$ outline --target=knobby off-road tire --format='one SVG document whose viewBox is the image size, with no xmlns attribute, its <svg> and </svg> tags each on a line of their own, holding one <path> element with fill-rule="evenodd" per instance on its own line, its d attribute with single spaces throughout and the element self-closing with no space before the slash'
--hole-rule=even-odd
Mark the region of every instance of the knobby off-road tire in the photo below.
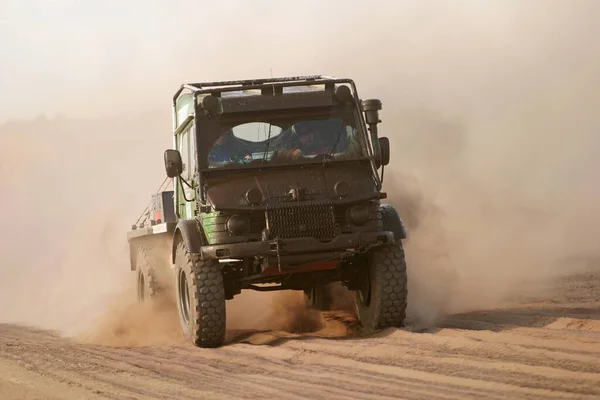
<svg viewBox="0 0 600 400">
<path fill-rule="evenodd" d="M 175 288 L 177 300 L 177 304 L 181 325 L 184 335 L 191 340 L 194 345 L 204 348 L 212 348 L 221 346 L 225 339 L 226 323 L 226 303 L 223 276 L 219 264 L 214 261 L 193 260 L 184 243 L 180 242 L 177 246 L 175 266 Z"/>
<path fill-rule="evenodd" d="M 305 305 L 309 308 L 321 311 L 327 311 L 330 309 L 332 302 L 332 294 L 329 285 L 316 284 L 305 292 L 304 291 Z"/>
<path fill-rule="evenodd" d="M 145 302 L 155 299 L 159 292 L 159 285 L 155 266 L 153 264 L 149 249 L 143 247 L 139 247 L 138 252 L 136 265 L 137 283 L 137 296 L 138 302 Z"/>
<path fill-rule="evenodd" d="M 377 330 L 393 327 L 399 328 L 404 326 L 406 316 L 407 300 L 407 276 L 405 256 L 401 241 L 397 240 L 395 244 L 385 245 L 371 250 L 367 256 L 367 262 L 361 272 L 361 289 L 355 292 L 355 300 L 359 318 L 365 331 L 370 332 Z"/>
</svg>

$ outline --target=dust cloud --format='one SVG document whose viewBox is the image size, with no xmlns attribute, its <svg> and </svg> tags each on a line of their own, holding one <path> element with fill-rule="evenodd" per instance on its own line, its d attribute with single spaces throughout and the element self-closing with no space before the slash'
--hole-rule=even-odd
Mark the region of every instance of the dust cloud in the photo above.
<svg viewBox="0 0 600 400">
<path fill-rule="evenodd" d="M 410 232 L 405 244 L 409 265 L 410 318 L 426 325 L 449 313 L 502 306 L 516 297 L 544 294 L 551 280 L 597 259 L 598 199 L 599 93 L 600 45 L 597 41 L 600 6 L 596 1 L 494 2 L 380 2 L 376 6 L 350 1 L 342 10 L 318 3 L 320 12 L 264 2 L 213 7 L 231 16 L 225 28 L 222 20 L 206 21 L 206 28 L 175 24 L 179 11 L 148 2 L 148 18 L 115 18 L 115 31 L 86 32 L 85 55 L 77 65 L 71 57 L 46 65 L 57 77 L 78 76 L 62 88 L 27 68 L 30 77 L 11 64 L 10 80 L 44 86 L 43 95 L 33 97 L 7 83 L 3 105 L 0 129 L 0 200 L 5 210 L 0 255 L 0 322 L 17 322 L 55 329 L 69 335 L 88 330 L 118 302 L 132 283 L 125 234 L 163 180 L 162 151 L 171 146 L 170 99 L 181 82 L 275 75 L 328 74 L 355 78 L 362 98 L 377 97 L 383 100 L 381 134 L 390 137 L 393 155 L 383 180 L 389 201 L 399 208 Z M 236 311 L 243 302 L 235 300 L 230 313 L 232 327 L 303 329 L 320 320 L 303 314 L 289 321 L 285 310 L 297 310 L 297 302 L 278 310 L 274 296 L 250 293 L 253 302 Z M 123 306 L 121 315 L 133 320 L 132 327 L 119 327 L 120 321 L 106 322 L 114 333 L 143 328 L 144 314 Z M 93 19 L 85 6 L 57 2 L 53 7 L 65 7 Z M 156 41 L 150 48 L 133 36 L 151 30 Z M 201 7 L 195 3 L 184 10 L 188 16 Z M 138 10 L 120 9 L 118 15 L 135 14 Z M 121 28 L 130 32 L 130 40 L 117 34 Z M 20 52 L 21 62 L 28 63 L 27 52 Z M 268 13 L 257 18 L 263 4 Z M 49 29 L 47 38 L 59 37 Z M 61 25 L 55 8 L 52 17 Z M 165 330 L 157 339 L 170 337 Z M 111 1 L 101 11 L 110 11 Z"/>
<path fill-rule="evenodd" d="M 162 296 L 150 302 L 139 302 L 130 294 L 135 292 L 136 287 L 133 283 L 127 290 L 114 298 L 107 305 L 107 311 L 81 330 L 76 332 L 75 337 L 80 341 L 84 343 L 115 347 L 162 346 L 180 345 L 185 343 L 184 339 L 179 328 L 179 321 L 177 313 L 177 307 L 173 296 Z"/>
</svg>

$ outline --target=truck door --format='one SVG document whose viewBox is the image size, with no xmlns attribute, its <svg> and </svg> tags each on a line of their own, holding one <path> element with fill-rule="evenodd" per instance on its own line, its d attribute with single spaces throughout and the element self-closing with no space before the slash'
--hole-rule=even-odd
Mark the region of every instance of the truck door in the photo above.
<svg viewBox="0 0 600 400">
<path fill-rule="evenodd" d="M 183 163 L 183 171 L 181 175 L 189 185 L 195 186 L 196 162 L 196 151 L 194 130 L 194 124 L 190 123 L 188 127 L 180 133 L 177 139 L 177 149 L 180 151 Z M 196 204 L 195 191 L 193 187 L 189 187 L 185 182 L 181 181 L 177 191 L 177 208 L 181 219 L 190 219 L 195 217 Z"/>
</svg>

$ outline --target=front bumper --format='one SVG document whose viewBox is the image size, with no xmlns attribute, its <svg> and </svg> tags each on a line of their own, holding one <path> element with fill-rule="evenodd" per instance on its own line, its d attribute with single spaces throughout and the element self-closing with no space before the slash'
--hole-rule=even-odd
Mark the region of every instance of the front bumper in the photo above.
<svg viewBox="0 0 600 400">
<path fill-rule="evenodd" d="M 319 254 L 344 253 L 350 254 L 360 251 L 365 251 L 374 246 L 394 242 L 394 234 L 390 231 L 344 234 L 339 235 L 329 242 L 324 242 L 311 238 L 301 238 L 238 243 L 202 246 L 200 255 L 202 259 L 236 259 L 255 256 L 270 257 L 286 257 L 302 256 L 307 259 L 319 259 Z"/>
</svg>

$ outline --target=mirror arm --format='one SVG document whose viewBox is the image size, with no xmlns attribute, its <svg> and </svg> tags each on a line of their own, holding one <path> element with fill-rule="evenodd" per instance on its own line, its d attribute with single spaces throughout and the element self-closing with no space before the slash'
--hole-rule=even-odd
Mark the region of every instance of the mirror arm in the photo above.
<svg viewBox="0 0 600 400">
<path fill-rule="evenodd" d="M 207 201 L 206 200 L 206 189 L 204 184 L 204 180 L 202 175 L 200 175 L 199 178 L 199 183 L 198 192 L 200 195 L 200 201 L 202 205 L 206 205 Z"/>
<path fill-rule="evenodd" d="M 193 189 L 193 186 L 188 183 L 180 174 L 178 179 L 180 186 L 182 190 L 182 195 L 185 201 L 186 200 L 188 203 L 196 199 L 189 199 L 187 198 L 184 190 L 183 189 L 183 184 L 180 182 L 184 182 L 188 187 Z"/>
</svg>

